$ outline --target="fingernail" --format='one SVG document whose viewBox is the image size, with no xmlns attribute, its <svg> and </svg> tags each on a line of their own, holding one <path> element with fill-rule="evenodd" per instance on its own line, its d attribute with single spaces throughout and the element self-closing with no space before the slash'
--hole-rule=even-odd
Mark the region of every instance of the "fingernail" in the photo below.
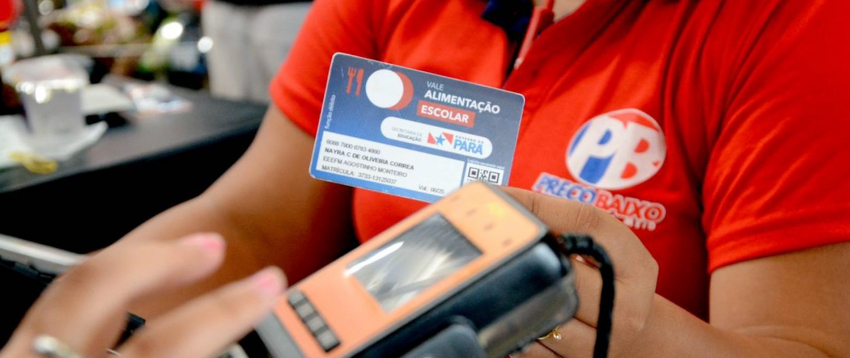
<svg viewBox="0 0 850 358">
<path fill-rule="evenodd" d="M 225 243 L 221 236 L 215 233 L 205 233 L 201 234 L 195 234 L 184 238 L 180 240 L 180 244 L 191 246 L 198 246 L 203 248 L 210 252 L 217 253 L 224 249 Z"/>
<path fill-rule="evenodd" d="M 264 297 L 276 297 L 283 291 L 283 276 L 279 269 L 275 267 L 268 267 L 254 274 L 250 279 L 253 284 Z"/>
</svg>

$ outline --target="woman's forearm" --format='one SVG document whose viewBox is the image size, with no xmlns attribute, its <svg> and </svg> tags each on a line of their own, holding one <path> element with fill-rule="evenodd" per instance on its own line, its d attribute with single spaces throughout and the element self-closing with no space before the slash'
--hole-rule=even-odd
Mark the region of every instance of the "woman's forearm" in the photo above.
<svg viewBox="0 0 850 358">
<path fill-rule="evenodd" d="M 750 358 L 754 357 L 789 358 L 827 358 L 831 356 L 824 351 L 829 347 L 815 347 L 826 338 L 816 332 L 802 328 L 790 327 L 764 327 L 733 331 L 713 326 L 705 322 L 660 296 L 656 295 L 651 313 L 644 332 L 638 337 L 627 356 L 637 358 L 698 357 Z"/>
</svg>

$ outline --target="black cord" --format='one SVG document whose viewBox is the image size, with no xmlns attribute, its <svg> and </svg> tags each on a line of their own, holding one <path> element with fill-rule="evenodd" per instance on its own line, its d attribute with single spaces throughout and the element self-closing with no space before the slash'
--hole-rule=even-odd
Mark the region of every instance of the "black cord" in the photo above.
<svg viewBox="0 0 850 358">
<path fill-rule="evenodd" d="M 613 265 L 607 253 L 602 247 L 595 243 L 591 237 L 587 235 L 564 234 L 556 238 L 556 242 L 560 245 L 565 255 L 570 255 L 574 254 L 591 257 L 597 263 L 602 279 L 602 286 L 599 305 L 599 311 L 596 329 L 597 333 L 593 356 L 595 358 L 607 358 L 610 341 L 610 337 L 612 328 L 612 317 L 615 294 L 615 286 Z"/>
</svg>

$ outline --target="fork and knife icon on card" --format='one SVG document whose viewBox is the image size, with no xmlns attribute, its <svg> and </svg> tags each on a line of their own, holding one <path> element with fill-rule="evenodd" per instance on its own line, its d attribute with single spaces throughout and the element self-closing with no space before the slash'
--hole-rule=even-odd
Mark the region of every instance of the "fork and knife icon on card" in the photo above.
<svg viewBox="0 0 850 358">
<path fill-rule="evenodd" d="M 364 72 L 364 68 L 357 69 L 353 67 L 348 67 L 347 71 L 348 77 L 348 83 L 346 91 L 347 95 L 351 93 L 352 83 L 356 75 L 357 85 L 355 93 L 356 96 L 359 96 L 360 94 L 362 83 Z"/>
</svg>

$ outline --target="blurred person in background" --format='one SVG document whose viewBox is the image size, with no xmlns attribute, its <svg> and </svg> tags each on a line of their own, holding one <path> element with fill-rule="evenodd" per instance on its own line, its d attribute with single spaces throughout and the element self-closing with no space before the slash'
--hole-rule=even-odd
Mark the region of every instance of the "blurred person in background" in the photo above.
<svg viewBox="0 0 850 358">
<path fill-rule="evenodd" d="M 202 25 L 204 35 L 212 40 L 213 47 L 207 55 L 210 87 L 212 95 L 235 100 L 246 100 L 266 103 L 270 101 L 268 86 L 283 61 L 286 57 L 310 7 L 310 2 L 291 0 L 207 0 L 202 9 Z"/>
</svg>

